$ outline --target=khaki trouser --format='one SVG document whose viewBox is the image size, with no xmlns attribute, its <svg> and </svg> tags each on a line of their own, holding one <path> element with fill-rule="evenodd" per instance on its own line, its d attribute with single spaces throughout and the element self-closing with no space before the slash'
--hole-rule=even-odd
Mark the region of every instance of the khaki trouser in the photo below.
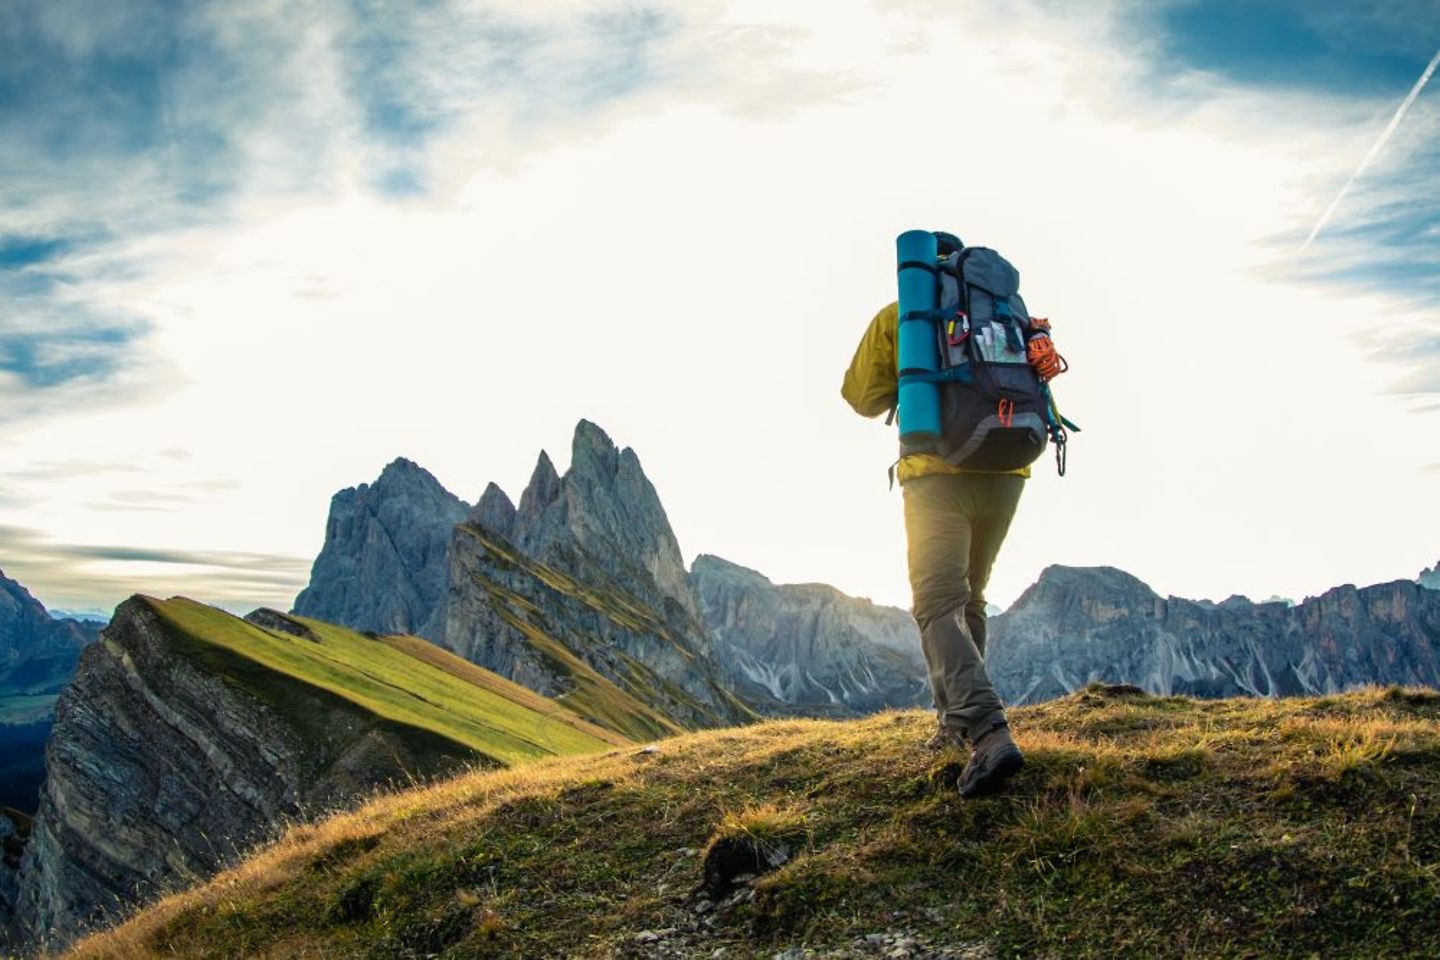
<svg viewBox="0 0 1440 960">
<path fill-rule="evenodd" d="M 986 635 L 985 589 L 995 559 L 1007 533 L 1025 482 L 1021 476 L 993 474 L 934 475 L 915 478 L 903 486 L 909 569 L 914 604 L 912 611 L 919 628 L 936 710 L 941 723 L 954 728 L 973 740 L 1004 720 L 1003 706 L 986 672 L 984 658 Z"/>
</svg>

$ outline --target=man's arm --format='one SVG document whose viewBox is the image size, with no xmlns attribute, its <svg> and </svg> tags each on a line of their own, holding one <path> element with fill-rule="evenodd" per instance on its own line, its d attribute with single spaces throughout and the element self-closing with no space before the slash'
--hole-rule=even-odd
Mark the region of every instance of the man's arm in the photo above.
<svg viewBox="0 0 1440 960">
<path fill-rule="evenodd" d="M 873 417 L 889 411 L 895 402 L 897 391 L 895 344 L 897 321 L 897 305 L 892 303 L 880 311 L 873 319 L 861 340 L 844 378 L 842 389 L 842 397 L 862 416 Z"/>
</svg>

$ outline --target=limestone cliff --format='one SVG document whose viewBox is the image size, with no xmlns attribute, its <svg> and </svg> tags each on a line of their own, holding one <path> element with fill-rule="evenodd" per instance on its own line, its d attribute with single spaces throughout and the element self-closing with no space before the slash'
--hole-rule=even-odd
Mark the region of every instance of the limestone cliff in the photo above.
<svg viewBox="0 0 1440 960">
<path fill-rule="evenodd" d="M 443 487 L 430 472 L 401 457 L 385 467 L 376 482 L 342 490 L 332 498 L 324 545 L 313 566 L 310 583 L 296 598 L 294 612 L 361 629 L 410 633 L 438 641 L 443 628 L 447 570 L 446 551 L 453 526 L 465 518 L 469 507 Z"/>
<path fill-rule="evenodd" d="M 614 695 L 598 695 L 590 671 L 665 720 L 684 728 L 739 723 L 752 715 L 730 691 L 697 614 L 699 606 L 685 570 L 679 546 L 657 494 L 632 450 L 618 448 L 600 428 L 582 419 L 574 432 L 570 467 L 562 478 L 543 451 L 516 509 L 493 484 L 453 539 L 445 642 L 466 658 L 562 701 L 602 724 Z M 643 731 L 630 706 L 619 729 L 636 736 Z"/>
<path fill-rule="evenodd" d="M 351 700 L 186 633 L 165 617 L 165 604 L 140 596 L 122 603 L 99 642 L 85 649 L 72 682 L 60 698 L 47 751 L 47 774 L 33 830 L 21 859 L 15 937 L 20 943 L 55 946 L 170 887 L 209 873 L 293 819 L 321 812 L 385 783 L 444 772 L 481 759 L 475 751 L 422 728 L 385 719 Z M 271 641 L 307 643 L 274 634 Z"/>
<path fill-rule="evenodd" d="M 1292 606 L 1282 602 L 1253 603 L 1237 596 L 1218 604 L 1158 596 L 1140 580 L 1117 569 L 1051 566 L 1003 615 L 992 619 L 988 668 L 1002 695 L 1011 703 L 1034 702 L 1060 696 L 1095 680 L 1131 683 L 1155 693 L 1180 693 L 1212 697 L 1240 695 L 1273 696 L 1330 693 L 1366 684 L 1420 684 L 1440 687 L 1440 591 L 1423 589 L 1416 581 L 1399 581 L 1360 588 L 1346 584 Z"/>
<path fill-rule="evenodd" d="M 699 609 L 689 583 L 680 548 L 657 493 L 632 448 L 619 449 L 599 426 L 581 419 L 574 432 L 570 466 L 563 478 L 558 476 L 548 456 L 543 451 L 512 523 L 509 539 L 526 554 L 543 562 L 582 563 L 584 568 L 569 571 L 587 579 L 608 582 L 658 608 L 673 603 L 694 619 Z"/>
<path fill-rule="evenodd" d="M 909 612 L 854 598 L 824 584 L 776 585 L 757 572 L 714 556 L 700 555 L 692 566 L 691 579 L 699 598 L 704 623 L 713 638 L 716 660 L 725 665 L 726 677 L 738 694 L 771 714 L 857 715 L 885 708 L 929 705 L 930 697 L 916 626 Z"/>
</svg>

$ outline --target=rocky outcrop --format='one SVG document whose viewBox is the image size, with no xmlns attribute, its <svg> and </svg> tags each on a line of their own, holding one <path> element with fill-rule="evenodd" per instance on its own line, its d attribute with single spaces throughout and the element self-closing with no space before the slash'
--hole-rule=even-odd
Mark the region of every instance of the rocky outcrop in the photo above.
<svg viewBox="0 0 1440 960">
<path fill-rule="evenodd" d="M 1423 587 L 1434 590 L 1440 590 L 1440 561 L 1434 567 L 1423 570 L 1419 575 L 1417 579 L 1418 583 Z"/>
<path fill-rule="evenodd" d="M 847 716 L 889 708 L 929 706 L 930 698 L 916 624 L 908 612 L 851 597 L 825 584 L 776 585 L 759 573 L 714 556 L 700 555 L 692 566 L 691 581 L 698 595 L 703 622 L 712 637 L 716 660 L 724 666 L 726 678 L 739 695 L 769 713 Z"/>
<path fill-rule="evenodd" d="M 160 616 L 158 602 L 136 596 L 120 606 L 99 642 L 86 648 L 71 684 L 60 698 L 47 754 L 47 775 L 35 824 L 20 863 L 16 940 L 32 946 L 56 947 L 134 904 L 213 871 L 290 821 L 325 811 L 388 782 L 449 771 L 475 759 L 477 754 L 429 731 L 386 720 L 331 692 L 214 646 L 198 645 Z"/>
<path fill-rule="evenodd" d="M 309 585 L 296 597 L 294 612 L 360 629 L 414 634 L 438 641 L 442 637 L 448 566 L 446 552 L 454 525 L 464 520 L 470 508 L 442 486 L 430 472 L 401 457 L 385 467 L 376 482 L 342 490 L 332 497 L 324 545 L 314 564 Z"/>
<path fill-rule="evenodd" d="M 657 494 L 631 449 L 622 450 L 595 424 L 581 420 L 574 433 L 570 467 L 562 477 L 543 451 L 518 506 L 493 482 L 470 510 L 415 464 L 396 460 L 374 485 L 339 492 L 332 502 L 325 547 L 315 564 L 310 586 L 296 599 L 295 612 L 367 630 L 420 632 L 480 665 L 542 693 L 558 697 L 597 723 L 633 736 L 654 736 L 687 727 L 739 722 L 752 715 L 720 681 L 677 541 Z"/>
<path fill-rule="evenodd" d="M 298 619 L 270 608 L 262 607 L 248 613 L 243 618 L 246 622 L 264 629 L 315 642 L 319 641 L 318 635 L 309 625 Z"/>
<path fill-rule="evenodd" d="M 591 689 L 593 673 L 665 720 L 686 728 L 742 722 L 752 714 L 730 692 L 710 651 L 710 639 L 698 620 L 698 607 L 675 536 L 656 493 L 631 449 L 620 450 L 595 424 L 581 420 L 574 433 L 570 468 L 560 477 L 547 453 L 542 452 L 517 508 L 493 484 L 452 541 L 446 643 L 468 659 L 563 702 L 602 725 L 608 704 Z M 622 725 L 621 731 L 636 735 L 643 731 Z M 624 722 L 634 723 L 632 707 Z"/>
<path fill-rule="evenodd" d="M 674 603 L 693 619 L 699 614 L 678 543 L 656 491 L 646 476 L 633 449 L 618 449 L 601 427 L 582 419 L 573 434 L 570 468 L 562 479 L 546 454 L 542 452 L 512 524 L 508 539 L 526 554 L 546 564 L 584 562 L 584 568 L 568 571 L 583 578 L 607 582 L 657 607 Z"/>
<path fill-rule="evenodd" d="M 499 486 L 490 482 L 469 517 L 469 521 L 490 530 L 502 536 L 508 537 L 515 522 L 517 509 L 511 500 Z"/>
<path fill-rule="evenodd" d="M 1153 693 L 1214 697 L 1238 695 L 1277 696 L 1330 693 L 1366 684 L 1420 684 L 1440 687 L 1440 592 L 1424 589 L 1416 581 L 1399 581 L 1362 588 L 1346 585 L 1292 606 L 1280 601 L 1256 604 L 1236 596 L 1218 604 L 1159 596 L 1137 578 L 1114 568 L 1072 568 L 1052 565 L 1005 614 L 992 619 L 987 667 L 1002 695 L 1011 703 L 1035 702 L 1062 695 L 1093 681 L 1135 684 Z"/>
</svg>

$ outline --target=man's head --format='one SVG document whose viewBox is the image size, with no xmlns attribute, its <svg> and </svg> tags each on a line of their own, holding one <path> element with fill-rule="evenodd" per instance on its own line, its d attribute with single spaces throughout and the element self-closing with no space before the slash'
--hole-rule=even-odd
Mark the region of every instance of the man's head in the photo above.
<svg viewBox="0 0 1440 960">
<path fill-rule="evenodd" d="M 939 257 L 944 258 L 963 249 L 964 245 L 960 238 L 947 232 L 935 231 L 935 236 L 937 240 L 937 250 Z"/>
</svg>

